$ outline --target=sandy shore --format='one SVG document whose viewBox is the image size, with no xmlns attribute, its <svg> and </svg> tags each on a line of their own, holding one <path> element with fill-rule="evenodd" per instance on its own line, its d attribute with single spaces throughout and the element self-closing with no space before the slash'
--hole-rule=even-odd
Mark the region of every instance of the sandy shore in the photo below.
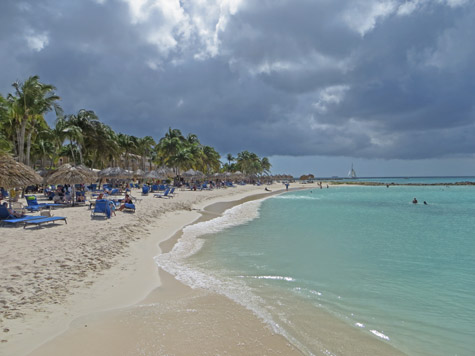
<svg viewBox="0 0 475 356">
<path fill-rule="evenodd" d="M 90 212 L 84 207 L 59 209 L 54 211 L 56 216 L 68 216 L 68 224 L 37 229 L 3 228 L 1 237 L 0 296 L 0 355 L 215 355 L 220 354 L 243 355 L 298 355 L 303 354 L 280 335 L 276 334 L 250 311 L 222 296 L 184 286 L 162 270 L 159 274 L 153 257 L 172 248 L 183 227 L 195 221 L 212 218 L 233 205 L 251 199 L 267 195 L 263 187 L 245 186 L 220 190 L 196 192 L 184 191 L 172 199 L 159 199 L 133 192 L 138 199 L 136 214 L 120 212 L 109 220 L 90 218 Z M 384 343 L 376 343 L 376 354 L 399 354 Z M 349 335 L 360 343 L 361 333 L 349 330 Z M 354 354 L 350 341 L 341 354 Z M 281 184 L 270 187 L 275 192 L 283 188 Z M 311 188 L 312 185 L 294 185 L 299 188 Z"/>
<path fill-rule="evenodd" d="M 56 225 L 41 228 L 3 227 L 0 239 L 1 250 L 0 255 L 0 355 L 21 355 L 29 353 L 47 340 L 65 331 L 74 319 L 87 314 L 133 305 L 142 300 L 161 283 L 153 257 L 160 252 L 158 244 L 172 236 L 183 227 L 201 216 L 199 210 L 211 203 L 238 200 L 247 196 L 265 192 L 263 187 L 246 186 L 208 191 L 180 191 L 174 199 L 160 199 L 150 196 L 141 196 L 139 190 L 131 193 L 138 198 L 136 213 L 119 212 L 110 219 L 91 219 L 88 207 L 72 207 L 53 210 L 54 216 L 67 216 L 68 224 L 61 222 Z"/>
</svg>

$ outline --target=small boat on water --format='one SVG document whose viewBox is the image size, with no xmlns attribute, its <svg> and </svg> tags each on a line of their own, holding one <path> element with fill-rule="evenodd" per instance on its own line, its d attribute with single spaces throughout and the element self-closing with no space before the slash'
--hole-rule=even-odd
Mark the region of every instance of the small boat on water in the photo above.
<svg viewBox="0 0 475 356">
<path fill-rule="evenodd" d="M 356 173 L 353 167 L 353 163 L 352 163 L 350 171 L 348 173 L 348 177 L 352 178 L 356 178 L 356 176 L 357 178 Z"/>
</svg>

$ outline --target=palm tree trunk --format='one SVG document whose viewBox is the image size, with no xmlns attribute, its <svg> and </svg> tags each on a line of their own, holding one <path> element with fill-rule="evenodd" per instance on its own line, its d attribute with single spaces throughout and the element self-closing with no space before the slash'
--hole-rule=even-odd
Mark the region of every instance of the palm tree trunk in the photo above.
<svg viewBox="0 0 475 356">
<path fill-rule="evenodd" d="M 82 166 L 83 162 L 83 157 L 82 150 L 81 146 L 77 145 L 79 153 L 80 163 Z"/>
<path fill-rule="evenodd" d="M 18 150 L 19 162 L 24 163 L 25 163 L 25 149 L 24 145 L 25 143 L 25 135 L 27 123 L 27 119 L 25 116 L 22 121 L 20 131 L 18 137 Z"/>
<path fill-rule="evenodd" d="M 25 160 L 26 158 L 26 163 L 25 163 L 28 167 L 30 164 L 30 160 L 31 142 L 32 131 L 31 129 L 29 133 L 28 131 L 27 140 L 26 155 Z"/>
</svg>

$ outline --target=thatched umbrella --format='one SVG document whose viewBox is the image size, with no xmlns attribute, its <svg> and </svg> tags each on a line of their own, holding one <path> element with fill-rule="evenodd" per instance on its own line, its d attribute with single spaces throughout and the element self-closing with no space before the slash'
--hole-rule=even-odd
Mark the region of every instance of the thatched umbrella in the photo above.
<svg viewBox="0 0 475 356">
<path fill-rule="evenodd" d="M 119 167 L 110 167 L 102 170 L 98 173 L 99 177 L 104 178 L 130 178 L 130 173 L 126 171 L 126 170 Z"/>
<path fill-rule="evenodd" d="M 62 164 L 55 172 L 50 175 L 45 179 L 48 184 L 63 184 L 65 183 L 73 185 L 72 194 L 72 201 L 74 206 L 75 196 L 75 189 L 74 185 L 79 184 L 91 182 L 95 181 L 97 179 L 97 175 L 90 169 L 83 166 L 79 166 L 75 167 L 68 164 Z"/>
<path fill-rule="evenodd" d="M 42 181 L 42 177 L 36 173 L 33 169 L 21 163 L 17 162 L 10 156 L 6 154 L 2 154 L 0 157 L 0 187 L 3 187 L 4 189 L 21 187 L 25 187 L 29 185 L 36 184 L 40 184 Z"/>
<path fill-rule="evenodd" d="M 162 166 L 158 170 L 157 168 L 157 172 L 161 175 L 166 177 L 170 177 L 170 178 L 175 176 L 175 172 L 170 168 Z"/>
<path fill-rule="evenodd" d="M 189 170 L 181 174 L 185 177 L 193 177 L 197 175 L 195 170 L 191 169 L 189 169 Z"/>
<path fill-rule="evenodd" d="M 46 182 L 49 184 L 64 184 L 62 183 L 75 184 L 86 183 L 94 181 L 98 178 L 93 171 L 85 167 L 81 166 L 74 167 L 69 164 L 62 164 L 56 171 L 46 178 Z"/>
<path fill-rule="evenodd" d="M 145 174 L 144 178 L 149 179 L 163 179 L 164 175 L 160 174 L 158 171 L 154 170 L 155 171 L 151 171 L 146 174 Z"/>
<path fill-rule="evenodd" d="M 145 172 L 143 170 L 139 169 L 137 169 L 137 170 L 133 172 L 133 176 L 135 177 L 142 178 L 145 176 Z"/>
</svg>

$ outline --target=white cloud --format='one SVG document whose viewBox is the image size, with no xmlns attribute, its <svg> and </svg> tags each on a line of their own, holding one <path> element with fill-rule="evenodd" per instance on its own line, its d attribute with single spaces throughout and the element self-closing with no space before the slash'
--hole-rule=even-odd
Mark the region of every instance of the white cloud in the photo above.
<svg viewBox="0 0 475 356">
<path fill-rule="evenodd" d="M 162 0 L 122 0 L 129 5 L 132 24 L 144 26 L 144 35 L 147 41 L 156 46 L 161 56 L 168 56 L 171 51 L 193 48 L 194 52 L 194 58 L 201 60 L 218 55 L 220 46 L 219 33 L 225 30 L 230 16 L 236 14 L 244 0 L 202 0 L 198 1 Z"/>
<path fill-rule="evenodd" d="M 31 29 L 25 36 L 26 41 L 29 48 L 38 52 L 42 50 L 49 43 L 49 39 L 47 33 L 34 33 Z"/>
<path fill-rule="evenodd" d="M 332 86 L 326 88 L 319 91 L 318 99 L 313 105 L 319 113 L 326 113 L 330 105 L 338 105 L 344 98 L 346 93 L 351 87 L 347 85 L 336 85 Z"/>
<path fill-rule="evenodd" d="M 371 31 L 375 28 L 378 20 L 381 20 L 393 13 L 397 8 L 397 3 L 391 0 L 387 1 L 369 1 L 355 1 L 350 8 L 345 11 L 343 15 L 343 19 L 350 28 L 357 32 L 362 36 Z"/>
</svg>

